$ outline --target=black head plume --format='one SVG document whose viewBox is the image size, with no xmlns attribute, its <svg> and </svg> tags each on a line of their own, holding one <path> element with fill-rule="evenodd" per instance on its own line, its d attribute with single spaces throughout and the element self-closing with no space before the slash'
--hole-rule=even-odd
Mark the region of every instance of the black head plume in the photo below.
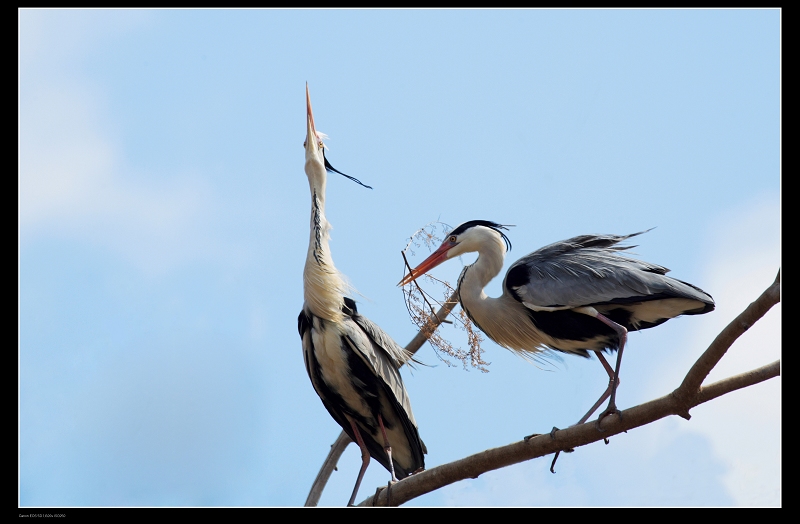
<svg viewBox="0 0 800 524">
<path fill-rule="evenodd" d="M 334 172 L 339 174 L 355 182 L 364 187 L 369 189 L 373 189 L 372 187 L 364 184 L 357 179 L 351 176 L 345 174 L 339 171 L 332 166 L 329 162 L 325 156 L 323 148 L 323 156 L 325 168 L 328 172 Z"/>
<path fill-rule="evenodd" d="M 508 230 L 508 227 L 514 227 L 510 225 L 503 225 L 492 221 L 480 220 L 473 220 L 464 223 L 458 226 L 447 235 L 458 235 L 475 226 L 483 226 L 497 231 L 502 237 L 507 247 L 507 251 L 511 251 L 511 243 L 509 239 L 502 230 Z"/>
</svg>

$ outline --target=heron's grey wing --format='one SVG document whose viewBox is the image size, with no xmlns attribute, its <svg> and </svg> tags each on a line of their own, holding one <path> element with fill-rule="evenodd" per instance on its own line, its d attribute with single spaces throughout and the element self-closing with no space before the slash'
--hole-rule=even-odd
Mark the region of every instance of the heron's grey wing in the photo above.
<svg viewBox="0 0 800 524">
<path fill-rule="evenodd" d="M 384 331 L 376 324 L 359 313 L 355 301 L 348 297 L 344 297 L 344 304 L 342 312 L 354 321 L 367 335 L 394 363 L 396 368 L 398 368 L 412 358 L 412 354 L 400 346 Z"/>
<path fill-rule="evenodd" d="M 384 331 L 376 324 L 362 315 L 356 313 L 352 318 L 380 348 L 382 348 L 395 364 L 397 368 L 404 364 L 411 359 L 412 354 L 397 343 Z"/>
<path fill-rule="evenodd" d="M 391 403 L 391 411 L 395 414 L 396 420 L 386 420 L 390 442 L 398 443 L 392 436 L 392 432 L 402 428 L 402 432 L 408 442 L 408 449 L 395 449 L 396 465 L 407 468 L 403 476 L 424 465 L 424 459 L 422 455 L 427 453 L 426 446 L 419 436 L 418 427 L 411 406 L 410 400 L 399 371 L 399 365 L 411 355 L 378 326 L 355 311 L 352 316 L 346 317 L 343 327 L 344 332 L 353 349 L 368 364 L 383 383 L 386 391 L 391 393 L 386 400 Z M 401 453 L 407 454 L 406 461 L 401 457 Z M 391 429 L 389 425 L 396 426 Z"/>
<path fill-rule="evenodd" d="M 619 242 L 641 233 L 623 236 L 609 235 L 583 235 L 546 246 L 520 259 L 508 270 L 503 289 L 532 310 L 554 310 L 609 303 L 624 303 L 663 298 L 686 298 L 706 303 L 713 302 L 709 294 L 687 283 L 665 276 L 669 270 L 661 266 L 629 257 L 619 253 L 634 246 L 618 246 Z"/>
<path fill-rule="evenodd" d="M 411 408 L 410 401 L 398 368 L 410 354 L 397 343 L 377 325 L 362 315 L 356 313 L 345 322 L 344 327 L 349 338 L 353 343 L 354 348 L 371 367 L 377 376 L 381 378 L 394 395 L 397 401 L 412 421 L 416 425 Z"/>
<path fill-rule="evenodd" d="M 396 473 L 400 479 L 424 465 L 425 448 L 420 438 L 399 371 L 381 347 L 376 344 L 371 335 L 354 320 L 354 315 L 361 323 L 363 318 L 356 314 L 354 306 L 346 311 L 341 322 L 328 322 L 315 317 L 304 309 L 298 317 L 298 328 L 301 338 L 305 365 L 313 386 L 329 413 L 350 437 L 355 440 L 349 417 L 360 427 L 362 437 L 370 455 L 387 469 L 391 467 L 383 447 L 383 438 L 373 415 L 382 414 L 387 435 L 396 451 L 393 455 Z M 334 329 L 340 346 L 323 348 L 321 352 L 329 356 L 339 354 L 342 358 L 342 366 L 338 373 L 335 368 L 323 370 L 318 359 L 319 348 L 314 344 L 331 342 L 330 337 L 316 337 L 313 332 L 320 334 Z M 381 329 L 370 322 L 372 329 Z M 383 333 L 385 340 L 389 336 Z"/>
</svg>

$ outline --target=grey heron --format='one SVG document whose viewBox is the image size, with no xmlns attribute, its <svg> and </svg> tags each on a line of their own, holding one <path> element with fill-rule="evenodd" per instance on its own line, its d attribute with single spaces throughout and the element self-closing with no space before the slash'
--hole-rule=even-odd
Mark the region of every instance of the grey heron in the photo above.
<svg viewBox="0 0 800 524">
<path fill-rule="evenodd" d="M 578 423 L 584 423 L 609 396 L 608 408 L 598 417 L 598 425 L 605 416 L 618 412 L 615 397 L 622 355 L 628 331 L 652 328 L 680 315 L 706 314 L 715 308 L 713 297 L 694 285 L 666 276 L 667 268 L 626 256 L 620 252 L 632 248 L 618 243 L 645 232 L 622 235 L 581 235 L 545 246 L 516 261 L 509 269 L 504 279 L 500 298 L 490 298 L 484 292 L 484 288 L 501 270 L 506 252 L 511 246 L 503 225 L 486 220 L 473 220 L 462 224 L 451 231 L 440 247 L 401 280 L 400 286 L 407 284 L 447 260 L 469 252 L 478 252 L 478 260 L 463 269 L 458 279 L 457 292 L 461 306 L 470 318 L 487 336 L 500 345 L 527 357 L 547 349 L 587 357 L 594 351 L 609 376 L 609 385 L 596 403 Z M 612 369 L 601 353 L 607 350 L 617 350 L 616 367 Z"/>
<path fill-rule="evenodd" d="M 362 464 L 348 505 L 352 506 L 371 456 L 392 473 L 392 482 L 403 478 L 424 467 L 424 455 L 427 451 L 420 437 L 407 392 L 398 369 L 411 356 L 379 327 L 358 312 L 354 301 L 346 296 L 347 285 L 334 265 L 329 247 L 329 224 L 325 215 L 325 200 L 327 171 L 337 172 L 324 157 L 323 135 L 316 130 L 307 86 L 307 135 L 305 145 L 305 169 L 311 193 L 310 237 L 303 275 L 304 285 L 304 306 L 298 318 L 298 330 L 301 338 L 305 366 L 313 386 L 329 413 L 361 450 Z"/>
</svg>

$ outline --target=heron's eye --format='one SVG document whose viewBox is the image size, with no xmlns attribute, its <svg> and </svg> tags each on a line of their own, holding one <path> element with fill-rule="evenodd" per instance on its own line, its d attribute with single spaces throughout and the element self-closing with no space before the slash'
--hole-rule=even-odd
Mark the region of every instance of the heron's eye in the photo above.
<svg viewBox="0 0 800 524">
<path fill-rule="evenodd" d="M 450 241 L 448 242 L 455 243 L 456 241 L 456 236 L 454 235 L 452 236 L 450 236 L 448 240 Z"/>
</svg>

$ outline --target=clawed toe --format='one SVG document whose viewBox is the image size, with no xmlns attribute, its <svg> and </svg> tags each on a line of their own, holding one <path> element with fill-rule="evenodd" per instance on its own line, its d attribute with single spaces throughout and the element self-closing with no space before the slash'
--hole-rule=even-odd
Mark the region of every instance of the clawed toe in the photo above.
<svg viewBox="0 0 800 524">
<path fill-rule="evenodd" d="M 606 417 L 615 414 L 621 419 L 622 415 L 621 411 L 616 408 L 616 406 L 609 406 L 605 411 L 600 414 L 595 424 L 598 431 L 604 431 L 601 426 L 601 421 Z"/>
</svg>

